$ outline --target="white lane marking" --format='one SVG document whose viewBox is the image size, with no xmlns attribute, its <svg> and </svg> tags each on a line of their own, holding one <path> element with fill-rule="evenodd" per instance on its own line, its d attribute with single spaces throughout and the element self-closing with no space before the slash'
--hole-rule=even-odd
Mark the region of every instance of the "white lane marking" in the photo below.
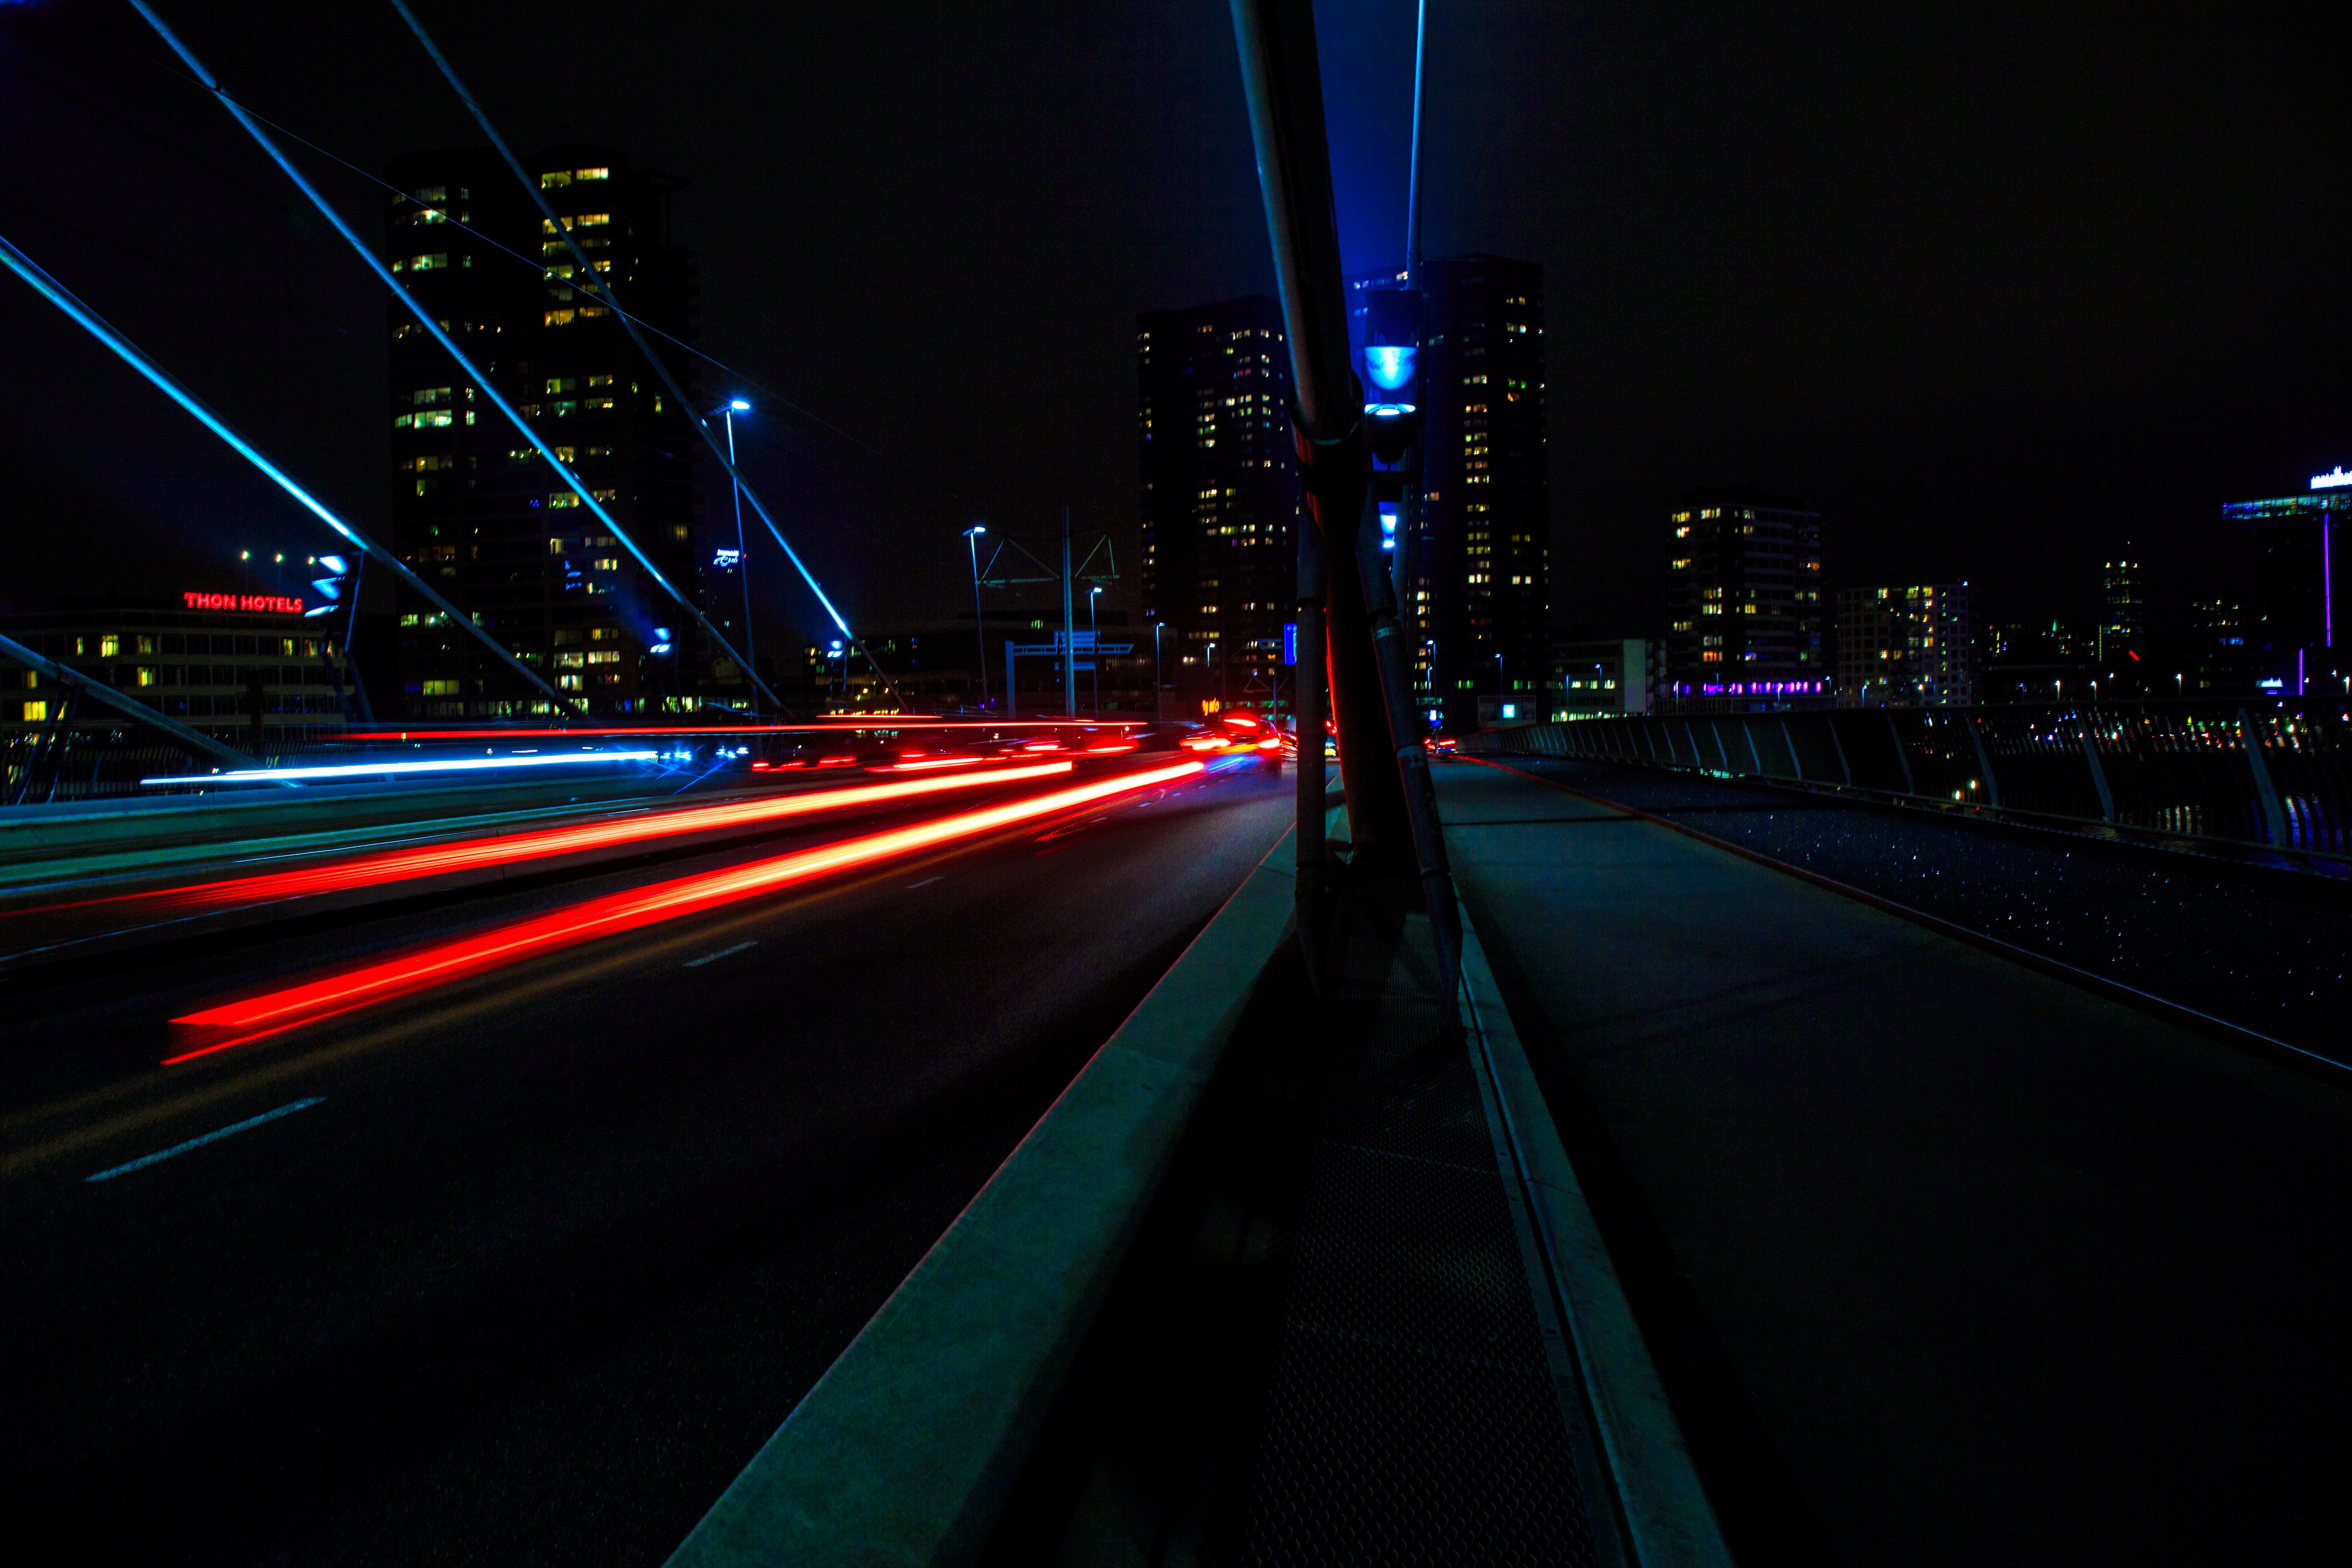
<svg viewBox="0 0 2352 1568">
<path fill-rule="evenodd" d="M 100 1183 L 134 1172 L 322 1102 L 324 1097 L 309 1097 L 87 1177 L 85 1183 Z"/>
<path fill-rule="evenodd" d="M 758 945 L 757 940 L 744 942 L 686 963 L 684 967 L 698 967 Z"/>
<path fill-rule="evenodd" d="M 944 879 L 944 874 L 934 876 L 907 886 L 907 890 L 911 890 L 926 887 Z"/>
</svg>

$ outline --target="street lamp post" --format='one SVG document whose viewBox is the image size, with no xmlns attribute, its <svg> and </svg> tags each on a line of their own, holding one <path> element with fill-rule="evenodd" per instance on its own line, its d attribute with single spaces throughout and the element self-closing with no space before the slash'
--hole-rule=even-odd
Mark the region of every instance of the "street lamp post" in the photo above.
<svg viewBox="0 0 2352 1568">
<path fill-rule="evenodd" d="M 741 584 L 744 619 L 742 628 L 746 685 L 753 712 L 759 711 L 759 688 L 755 667 L 748 560 L 742 524 L 742 485 L 734 469 L 737 461 L 732 429 L 732 413 L 750 410 L 751 405 L 742 398 L 730 398 L 724 410 L 736 533 L 738 540 L 736 566 Z"/>
<path fill-rule="evenodd" d="M 1088 598 L 1090 647 L 1092 653 L 1092 700 L 1095 718 L 1098 722 L 1101 717 L 1099 700 L 1099 675 L 1102 658 L 1097 632 L 1097 601 L 1103 589 L 1099 584 L 1090 587 Z"/>
<path fill-rule="evenodd" d="M 984 711 L 988 706 L 987 676 L 988 657 L 977 567 L 977 538 L 987 531 L 984 525 L 976 524 L 962 532 L 968 542 L 971 569 L 975 607 L 975 633 L 980 688 L 980 707 Z"/>
<path fill-rule="evenodd" d="M 1164 721 L 1164 675 L 1161 652 L 1161 634 L 1163 623 L 1155 618 L 1152 624 L 1154 639 L 1155 721 Z"/>
</svg>

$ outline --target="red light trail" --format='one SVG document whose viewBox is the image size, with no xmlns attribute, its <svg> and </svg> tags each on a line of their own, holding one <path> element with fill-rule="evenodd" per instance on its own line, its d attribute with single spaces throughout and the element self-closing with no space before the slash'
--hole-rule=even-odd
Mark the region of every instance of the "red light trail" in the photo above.
<svg viewBox="0 0 2352 1568">
<path fill-rule="evenodd" d="M 944 776 L 832 789 L 391 851 L 318 866 L 91 900 L 88 904 L 138 901 L 165 909 L 186 909 L 309 896 L 720 828 L 739 827 L 840 808 L 881 804 L 949 791 L 1055 775 L 1071 771 L 1068 762 L 1047 762 Z M 86 905 L 48 905 L 16 914 L 43 913 Z"/>
<path fill-rule="evenodd" d="M 1142 721 L 1082 721 L 1064 719 L 950 720 L 877 714 L 856 719 L 835 719 L 806 723 L 671 728 L 639 726 L 376 730 L 349 731 L 345 739 L 389 741 L 497 741 L 504 739 L 660 736 L 688 741 L 704 737 L 914 730 L 1004 730 L 1076 729 L 1131 732 L 1145 726 Z"/>
<path fill-rule="evenodd" d="M 163 1066 L 181 1063 L 483 970 L 758 896 L 840 872 L 1204 772 L 1204 763 L 1185 762 L 965 812 L 751 863 L 612 894 L 328 977 L 184 1016 L 172 1021 L 175 1030 L 228 1034 L 164 1059 Z"/>
</svg>

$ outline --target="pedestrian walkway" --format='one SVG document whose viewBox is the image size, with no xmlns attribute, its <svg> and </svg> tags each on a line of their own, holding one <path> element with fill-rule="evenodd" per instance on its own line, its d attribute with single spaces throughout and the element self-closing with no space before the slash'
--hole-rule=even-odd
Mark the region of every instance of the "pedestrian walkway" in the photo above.
<svg viewBox="0 0 2352 1568">
<path fill-rule="evenodd" d="M 1512 771 L 1465 760 L 1438 770 L 1451 855 L 1474 921 L 1563 1132 L 1738 1560 L 1937 1563 L 2328 1561 L 2348 1533 L 2352 1361 L 2341 1326 L 2352 1275 L 2341 1241 L 2352 1207 L 2352 1094 L 1610 806 Z"/>
</svg>

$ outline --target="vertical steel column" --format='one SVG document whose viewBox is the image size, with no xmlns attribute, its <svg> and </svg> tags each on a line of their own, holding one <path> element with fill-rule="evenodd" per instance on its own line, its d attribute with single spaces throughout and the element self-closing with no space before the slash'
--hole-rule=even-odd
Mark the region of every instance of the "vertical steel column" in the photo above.
<svg viewBox="0 0 2352 1568">
<path fill-rule="evenodd" d="M 1063 682 L 1065 693 L 1066 718 L 1076 719 L 1075 685 L 1075 651 L 1072 569 L 1069 508 L 1066 505 L 1063 510 L 1061 537 L 1061 567 L 1064 623 L 1063 637 Z"/>
<path fill-rule="evenodd" d="M 1351 836 L 1360 854 L 1393 853 L 1410 841 L 1402 783 L 1387 760 L 1392 750 L 1378 663 L 1370 641 L 1360 573 L 1345 568 L 1354 560 L 1369 478 L 1360 387 L 1349 367 L 1344 295 L 1312 8 L 1306 0 L 1230 0 L 1294 378 L 1296 434 L 1313 525 L 1320 531 L 1325 573 L 1330 706 L 1337 723 Z"/>
<path fill-rule="evenodd" d="M 1297 634 L 1294 676 L 1294 717 L 1297 741 L 1296 906 L 1298 934 L 1311 984 L 1319 990 L 1323 923 L 1322 892 L 1326 858 L 1326 628 L 1325 624 L 1326 571 L 1319 533 L 1311 524 L 1300 525 L 1297 542 Z"/>
<path fill-rule="evenodd" d="M 1358 564 L 1391 731 L 1396 738 L 1394 752 L 1424 897 L 1438 950 L 1441 993 L 1449 1002 L 1458 994 L 1462 942 L 1459 902 L 1453 881 L 1430 769 L 1428 751 L 1412 720 L 1409 649 L 1398 624 L 1393 584 L 1381 542 L 1376 498 L 1368 486 L 1364 500 L 1365 521 L 1358 531 Z"/>
</svg>

